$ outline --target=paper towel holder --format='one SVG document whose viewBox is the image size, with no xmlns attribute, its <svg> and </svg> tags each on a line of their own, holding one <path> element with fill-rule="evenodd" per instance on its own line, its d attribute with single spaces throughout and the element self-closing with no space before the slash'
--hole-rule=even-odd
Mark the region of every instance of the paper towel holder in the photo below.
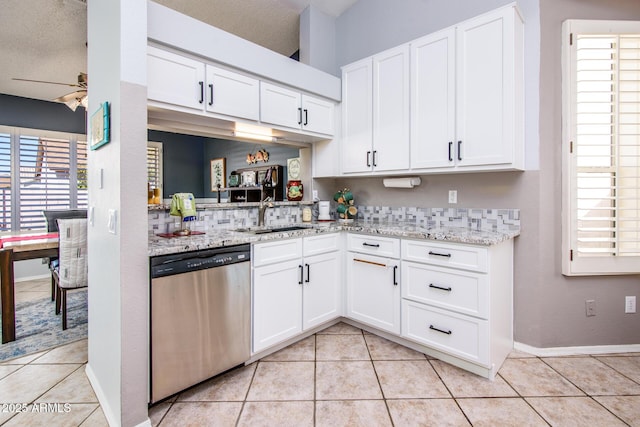
<svg viewBox="0 0 640 427">
<path fill-rule="evenodd" d="M 397 178 L 384 178 L 383 183 L 384 187 L 391 188 L 413 188 L 421 184 L 421 177 L 399 177 Z"/>
</svg>

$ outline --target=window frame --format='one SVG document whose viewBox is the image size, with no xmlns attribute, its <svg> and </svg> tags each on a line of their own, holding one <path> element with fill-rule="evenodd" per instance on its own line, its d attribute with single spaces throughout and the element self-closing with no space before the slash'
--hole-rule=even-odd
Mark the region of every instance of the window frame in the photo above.
<svg viewBox="0 0 640 427">
<path fill-rule="evenodd" d="M 152 148 L 156 150 L 158 155 L 157 159 L 156 170 L 156 179 L 159 184 L 156 188 L 160 189 L 160 200 L 161 204 L 164 196 L 163 191 L 163 143 L 155 141 L 147 141 L 147 149 Z M 147 170 L 149 166 L 147 162 Z M 148 178 L 148 171 L 147 176 Z"/>
<path fill-rule="evenodd" d="M 68 204 L 70 209 L 77 208 L 79 199 L 77 175 L 78 155 L 77 149 L 80 142 L 86 146 L 86 138 L 85 134 L 79 134 L 45 130 L 24 128 L 0 125 L 0 133 L 9 135 L 10 157 L 10 198 L 11 208 L 9 226 L 7 232 L 14 232 L 46 229 L 46 223 L 43 216 L 42 221 L 42 227 L 22 228 L 22 212 L 29 212 L 29 209 L 24 210 L 21 192 L 23 181 L 21 177 L 21 139 L 35 138 L 56 141 L 65 141 L 69 143 L 69 153 L 68 166 L 69 170 L 68 185 Z M 88 152 L 83 159 L 86 164 Z M 37 170 L 37 158 L 35 169 Z M 42 209 L 48 209 L 44 205 Z M 85 200 L 88 201 L 88 195 Z"/>
<path fill-rule="evenodd" d="M 640 34 L 640 21 L 570 20 L 566 20 L 562 26 L 562 173 L 562 274 L 566 276 L 583 276 L 640 274 L 640 256 L 578 256 L 577 249 L 578 218 L 577 213 L 577 178 L 578 174 L 577 155 L 573 154 L 577 133 L 577 111 L 576 47 L 577 43 L 573 43 L 575 34 Z M 620 147 L 617 142 L 615 148 Z"/>
</svg>

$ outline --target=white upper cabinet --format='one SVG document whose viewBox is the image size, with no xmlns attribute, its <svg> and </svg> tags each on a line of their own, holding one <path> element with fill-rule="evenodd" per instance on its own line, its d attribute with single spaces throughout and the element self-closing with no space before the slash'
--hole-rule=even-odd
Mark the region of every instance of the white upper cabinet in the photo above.
<svg viewBox="0 0 640 427">
<path fill-rule="evenodd" d="M 511 5 L 463 22 L 453 27 L 411 42 L 411 80 L 413 96 L 411 104 L 411 169 L 457 168 L 461 170 L 510 170 L 523 168 L 523 70 L 522 21 L 515 7 Z"/>
<path fill-rule="evenodd" d="M 153 47 L 148 47 L 147 60 L 147 79 L 148 99 L 176 106 L 181 106 L 200 110 L 204 109 L 204 91 L 205 69 L 204 63 Z"/>
<path fill-rule="evenodd" d="M 148 46 L 147 62 L 148 66 L 148 79 L 147 84 L 149 100 L 161 102 L 169 107 L 181 107 L 252 120 L 259 120 L 259 81 L 250 77 L 214 66 L 164 50 Z"/>
<path fill-rule="evenodd" d="M 333 115 L 334 106 L 332 102 L 309 96 L 293 90 L 261 81 L 260 86 L 260 121 L 266 123 L 330 135 L 334 133 Z"/>
<path fill-rule="evenodd" d="M 381 53 L 373 57 L 373 147 L 372 165 L 375 171 L 387 171 L 409 169 L 409 109 L 410 103 L 409 80 L 409 47 L 405 45 Z"/>
<path fill-rule="evenodd" d="M 342 169 L 343 173 L 374 172 L 405 170 L 409 168 L 409 45 L 404 45 L 343 67 L 343 101 L 342 108 L 343 118 Z"/>
<path fill-rule="evenodd" d="M 454 145 L 455 133 L 455 28 L 451 28 L 425 37 L 411 44 L 411 85 L 412 89 L 411 110 L 412 123 L 411 128 L 411 168 L 422 168 L 447 167 L 453 164 L 456 153 Z"/>
<path fill-rule="evenodd" d="M 370 58 L 345 66 L 342 70 L 342 127 L 343 137 L 341 143 L 342 173 L 366 172 L 371 170 L 371 156 L 373 132 L 372 83 L 373 76 L 372 71 L 372 60 Z"/>
<path fill-rule="evenodd" d="M 206 69 L 206 111 L 254 120 L 258 120 L 259 116 L 259 81 L 255 79 L 233 72 L 206 64 Z"/>
</svg>

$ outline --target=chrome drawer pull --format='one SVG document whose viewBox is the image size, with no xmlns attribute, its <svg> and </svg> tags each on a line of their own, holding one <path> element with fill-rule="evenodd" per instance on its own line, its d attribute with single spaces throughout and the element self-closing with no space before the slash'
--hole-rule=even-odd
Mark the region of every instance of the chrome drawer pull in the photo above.
<svg viewBox="0 0 640 427">
<path fill-rule="evenodd" d="M 452 334 L 452 331 L 450 330 L 446 331 L 435 327 L 432 325 L 431 326 L 430 324 L 429 329 L 445 334 L 450 335 Z"/>
<path fill-rule="evenodd" d="M 432 284 L 430 284 L 428 285 L 430 286 L 428 287 L 450 292 L 452 291 L 452 288 L 450 287 L 443 287 Z"/>
<path fill-rule="evenodd" d="M 364 246 L 379 248 L 381 246 L 378 244 L 372 244 L 365 242 L 361 244 Z"/>
<path fill-rule="evenodd" d="M 428 254 L 431 255 L 437 256 L 446 257 L 450 258 L 452 255 L 450 253 L 446 254 L 439 253 L 431 251 L 429 251 Z"/>
</svg>

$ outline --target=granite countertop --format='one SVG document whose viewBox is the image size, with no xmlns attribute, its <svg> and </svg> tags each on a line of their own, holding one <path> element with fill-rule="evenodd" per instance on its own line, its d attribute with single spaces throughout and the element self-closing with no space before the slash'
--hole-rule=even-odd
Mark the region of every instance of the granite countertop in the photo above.
<svg viewBox="0 0 640 427">
<path fill-rule="evenodd" d="M 269 227 L 249 227 L 248 231 L 226 230 L 210 230 L 203 234 L 166 238 L 153 234 L 149 234 L 149 256 L 154 256 L 248 243 L 253 243 L 307 236 L 324 233 L 345 231 L 366 234 L 401 238 L 421 239 L 488 246 L 497 244 L 520 235 L 519 231 L 496 232 L 463 228 L 428 228 L 413 224 L 357 222 L 345 224 L 336 222 L 321 223 L 280 224 Z M 303 229 L 256 234 L 251 231 L 291 226 L 305 227 Z"/>
</svg>

